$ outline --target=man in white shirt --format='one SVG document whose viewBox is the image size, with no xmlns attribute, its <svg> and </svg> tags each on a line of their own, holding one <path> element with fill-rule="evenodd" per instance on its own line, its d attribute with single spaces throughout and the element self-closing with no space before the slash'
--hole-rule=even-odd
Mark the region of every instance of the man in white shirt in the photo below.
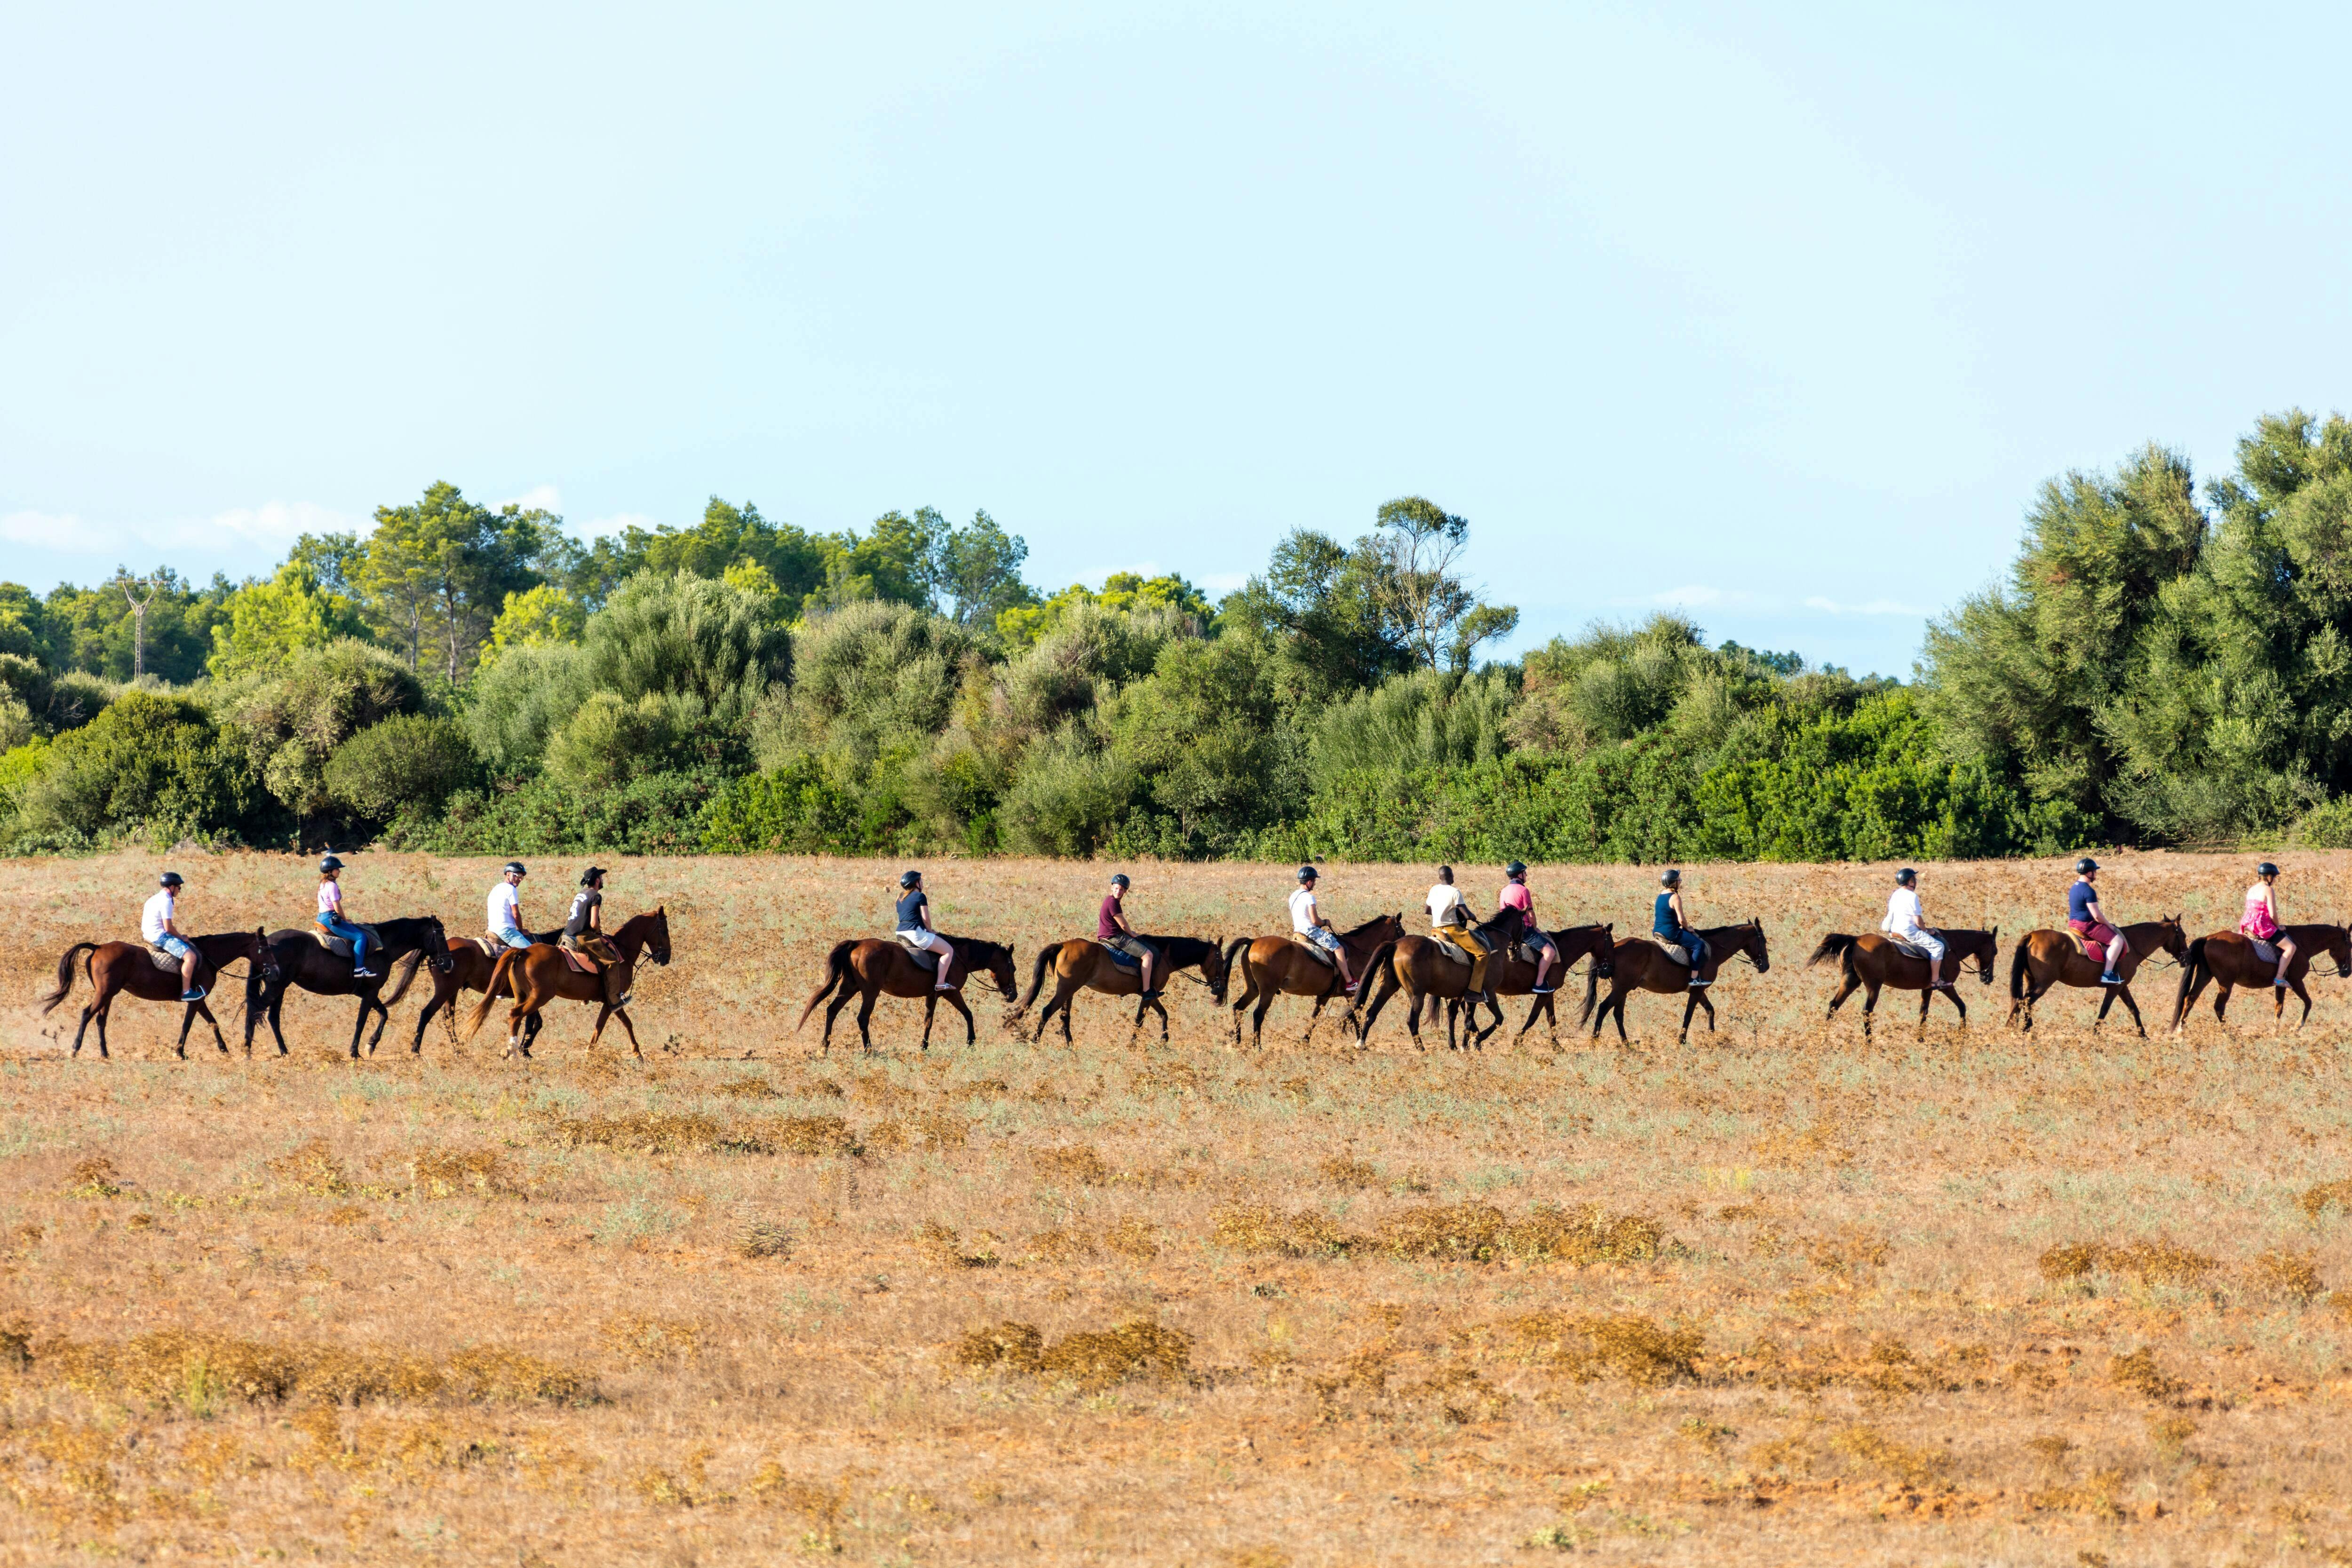
<svg viewBox="0 0 2352 1568">
<path fill-rule="evenodd" d="M 1437 879 L 1425 896 L 1433 933 L 1448 942 L 1471 957 L 1473 971 L 1467 990 L 1483 993 L 1486 987 L 1486 966 L 1488 954 L 1483 940 L 1471 931 L 1476 919 L 1454 885 L 1452 867 L 1440 866 Z"/>
<path fill-rule="evenodd" d="M 1917 873 L 1906 867 L 1896 873 L 1897 888 L 1890 896 L 1887 915 L 1882 922 L 1882 931 L 1927 952 L 1930 965 L 1929 989 L 1941 988 L 1949 984 L 1940 979 L 1940 963 L 1946 952 L 1946 944 L 1925 925 L 1923 905 L 1916 889 Z"/>
<path fill-rule="evenodd" d="M 488 933 L 511 949 L 529 949 L 533 940 L 522 928 L 519 899 L 519 886 L 528 871 L 520 862 L 509 862 L 503 869 L 502 879 L 490 889 L 487 908 Z"/>
<path fill-rule="evenodd" d="M 1318 873 L 1313 866 L 1302 866 L 1297 872 L 1298 888 L 1289 896 L 1288 902 L 1296 934 L 1305 941 L 1331 954 L 1341 973 L 1346 989 L 1352 992 L 1358 984 L 1350 970 L 1349 956 L 1329 921 L 1320 915 L 1315 894 Z"/>
<path fill-rule="evenodd" d="M 195 984 L 200 956 L 176 927 L 176 894 L 184 884 L 179 873 L 167 871 L 159 879 L 159 890 L 147 900 L 142 908 L 142 932 L 149 945 L 180 959 L 184 985 L 182 1002 L 201 1001 L 206 993 Z"/>
</svg>

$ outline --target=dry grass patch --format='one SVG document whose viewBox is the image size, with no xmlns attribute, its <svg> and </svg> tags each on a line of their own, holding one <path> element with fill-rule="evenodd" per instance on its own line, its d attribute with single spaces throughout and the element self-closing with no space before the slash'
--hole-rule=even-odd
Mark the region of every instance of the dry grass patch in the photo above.
<svg viewBox="0 0 2352 1568">
<path fill-rule="evenodd" d="M 938 1151 L 960 1149 L 967 1144 L 971 1122 L 939 1111 L 922 1111 L 899 1119 L 886 1120 L 875 1125 L 866 1136 L 866 1146 L 878 1152 L 894 1153 L 920 1149 Z"/>
<path fill-rule="evenodd" d="M 1188 1094 L 1199 1092 L 1203 1080 L 1202 1072 L 1181 1061 L 1167 1061 L 1150 1065 L 1137 1070 L 1129 1079 L 1129 1088 L 1138 1094 Z"/>
<path fill-rule="evenodd" d="M 745 1225 L 738 1234 L 734 1245 L 737 1255 L 748 1258 L 790 1258 L 795 1244 L 794 1234 L 788 1225 L 773 1221 L 753 1221 Z"/>
<path fill-rule="evenodd" d="M 2331 1205 L 2342 1212 L 2352 1213 L 2352 1179 L 2316 1184 L 2305 1191 L 2296 1199 L 2298 1205 L 2308 1217 L 2316 1221 Z"/>
<path fill-rule="evenodd" d="M 341 1196 L 355 1191 L 348 1172 L 323 1139 L 312 1137 L 286 1154 L 267 1162 L 267 1168 L 287 1184 L 313 1196 Z"/>
<path fill-rule="evenodd" d="M 454 1151 L 425 1149 L 410 1156 L 405 1166 L 411 1194 L 426 1199 L 442 1199 L 464 1194 L 483 1197 L 524 1194 L 528 1189 L 519 1173 L 513 1171 L 497 1152 L 487 1150 Z"/>
<path fill-rule="evenodd" d="M 2083 1278 L 2095 1271 L 2131 1276 L 2144 1284 L 2187 1286 L 2197 1284 L 2220 1266 L 2216 1260 L 2163 1238 L 2118 1246 L 2099 1242 L 2074 1243 L 2051 1247 L 2039 1256 L 2038 1268 L 2044 1279 L 2061 1282 Z"/>
<path fill-rule="evenodd" d="M 1697 1330 L 1664 1328 L 1648 1318 L 1633 1315 L 1603 1316 L 1539 1311 L 1513 1320 L 1507 1325 L 1518 1354 L 1585 1383 L 1613 1377 L 1648 1387 L 1698 1380 L 1697 1360 L 1705 1349 L 1705 1336 Z"/>
<path fill-rule="evenodd" d="M 206 1416 L 225 1404 L 314 1400 L 350 1405 L 371 1400 L 447 1399 L 576 1404 L 594 1398 L 593 1382 L 568 1368 L 510 1350 L 488 1348 L 462 1352 L 443 1361 L 404 1353 L 310 1343 L 273 1343 L 173 1329 L 116 1343 L 43 1342 L 30 1355 L 29 1371 L 79 1389 Z"/>
<path fill-rule="evenodd" d="M 1034 1324 L 1011 1321 L 968 1331 L 951 1352 L 956 1364 L 974 1370 L 1000 1368 L 1068 1380 L 1086 1389 L 1099 1391 L 1135 1377 L 1182 1378 L 1189 1373 L 1192 1336 L 1146 1320 L 1133 1318 L 1106 1331 L 1076 1332 L 1048 1345 Z"/>
<path fill-rule="evenodd" d="M 2326 1293 L 2327 1288 L 2317 1271 L 2315 1253 L 2281 1247 L 2265 1250 L 2250 1262 L 2244 1273 L 2249 1283 L 2257 1289 L 2310 1300 Z"/>
<path fill-rule="evenodd" d="M 626 1365 L 644 1367 L 680 1362 L 699 1352 L 705 1331 L 695 1322 L 640 1313 L 622 1313 L 604 1319 L 599 1334 L 606 1348 Z"/>
<path fill-rule="evenodd" d="M 1105 1185 L 1114 1179 L 1114 1170 L 1092 1145 L 1066 1145 L 1031 1152 L 1029 1158 L 1032 1170 L 1041 1180 L 1065 1182 L 1084 1185 Z"/>
<path fill-rule="evenodd" d="M 1944 1463 L 1943 1455 L 1932 1448 L 1904 1444 L 1868 1426 L 1858 1426 L 1843 1430 L 1831 1439 L 1831 1448 L 1915 1488 L 1929 1484 Z"/>
<path fill-rule="evenodd" d="M 77 1162 L 70 1173 L 66 1190 L 68 1195 L 84 1198 L 106 1199 L 121 1195 L 131 1184 L 105 1155 L 89 1155 Z"/>
<path fill-rule="evenodd" d="M 2117 1388 L 2159 1403 L 2170 1400 L 2179 1390 L 2180 1384 L 2160 1369 L 2150 1348 L 2145 1346 L 2130 1353 L 2111 1357 L 2108 1368 L 2108 1381 Z"/>
<path fill-rule="evenodd" d="M 959 1230 L 936 1222 L 926 1222 L 918 1233 L 917 1247 L 923 1257 L 935 1267 L 949 1269 L 993 1268 L 1000 1260 L 997 1250 L 997 1237 L 984 1230 L 979 1237 L 976 1251 L 966 1251 Z"/>
</svg>

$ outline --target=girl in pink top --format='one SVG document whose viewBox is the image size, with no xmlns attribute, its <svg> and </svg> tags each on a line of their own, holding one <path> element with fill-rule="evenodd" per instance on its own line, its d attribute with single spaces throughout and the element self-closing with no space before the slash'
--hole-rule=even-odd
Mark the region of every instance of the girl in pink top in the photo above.
<svg viewBox="0 0 2352 1568">
<path fill-rule="evenodd" d="M 2278 923 L 2273 885 L 2279 872 L 2275 866 L 2265 861 L 2257 868 L 2257 881 L 2247 889 L 2239 931 L 2252 941 L 2275 943 L 2279 955 L 2273 984 L 2275 989 L 2288 985 L 2287 972 L 2297 949 L 2294 941 Z"/>
<path fill-rule="evenodd" d="M 1536 924 L 1530 893 L 1525 883 L 1526 868 L 1524 863 L 1513 861 L 1506 868 L 1507 882 L 1498 896 L 1498 909 L 1517 909 L 1522 916 L 1523 942 L 1537 956 L 1537 973 L 1531 990 L 1538 994 L 1547 994 L 1555 988 L 1547 984 L 1549 971 L 1557 959 L 1557 950 L 1549 939 Z"/>
</svg>

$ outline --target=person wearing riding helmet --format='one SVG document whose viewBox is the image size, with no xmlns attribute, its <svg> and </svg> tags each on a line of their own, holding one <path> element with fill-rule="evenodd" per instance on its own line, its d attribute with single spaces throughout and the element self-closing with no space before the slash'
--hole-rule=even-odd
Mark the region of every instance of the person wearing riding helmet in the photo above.
<svg viewBox="0 0 2352 1568">
<path fill-rule="evenodd" d="M 2105 955 L 2101 984 L 2121 984 L 2117 965 L 2128 951 L 2126 941 L 2107 917 L 2097 896 L 2095 879 L 2100 868 L 2095 860 L 2085 856 L 2076 861 L 2077 880 L 2070 886 L 2068 896 L 2068 928 L 2090 942 L 2105 943 Z"/>
<path fill-rule="evenodd" d="M 1708 949 L 1703 938 L 1687 924 L 1681 892 L 1682 875 L 1678 869 L 1670 868 L 1661 873 L 1660 881 L 1663 889 L 1655 900 L 1654 909 L 1654 935 L 1666 945 L 1685 949 L 1691 972 L 1690 988 L 1702 988 L 1710 983 L 1701 974 Z"/>
<path fill-rule="evenodd" d="M 1138 935 L 1123 910 L 1123 900 L 1131 883 L 1125 873 L 1118 873 L 1111 879 L 1109 889 L 1098 909 L 1097 942 L 1106 948 L 1136 960 L 1139 966 L 1139 986 L 1143 997 L 1157 996 L 1152 982 L 1157 952 Z"/>
<path fill-rule="evenodd" d="M 1880 929 L 1898 941 L 1916 946 L 1927 954 L 1929 964 L 1929 989 L 1948 988 L 1950 983 L 1940 977 L 1940 963 L 1947 952 L 1946 944 L 1925 924 L 1923 905 L 1916 890 L 1917 872 L 1906 867 L 1896 873 L 1896 887 L 1889 899 L 1888 909 Z"/>
<path fill-rule="evenodd" d="M 2278 920 L 2273 886 L 2279 872 L 2275 865 L 2264 861 L 2257 868 L 2256 881 L 2247 889 L 2240 932 L 2257 943 L 2269 943 L 2275 946 L 2279 955 L 2273 987 L 2284 988 L 2288 984 L 2288 969 L 2297 950 L 2294 940 L 2284 931 Z"/>
<path fill-rule="evenodd" d="M 932 928 L 920 871 L 910 869 L 902 874 L 898 885 L 901 891 L 896 906 L 897 939 L 914 951 L 929 951 L 939 954 L 935 991 L 951 990 L 950 971 L 954 959 L 953 947 Z"/>
<path fill-rule="evenodd" d="M 1315 890 L 1319 876 L 1315 867 L 1301 866 L 1297 874 L 1297 887 L 1287 899 L 1296 937 L 1331 955 L 1341 975 L 1346 991 L 1354 992 L 1359 983 L 1351 972 L 1349 954 L 1331 923 L 1319 911 Z"/>
<path fill-rule="evenodd" d="M 510 861 L 503 868 L 500 880 L 490 889 L 487 903 L 487 929 L 488 936 L 512 949 L 526 949 L 532 945 L 532 938 L 523 930 L 519 900 L 519 889 L 528 871 L 520 861 Z"/>
<path fill-rule="evenodd" d="M 182 1002 L 201 1001 L 207 993 L 196 984 L 201 957 L 176 926 L 176 899 L 184 883 L 183 878 L 175 871 L 167 871 L 159 878 L 158 890 L 142 906 L 142 934 L 150 946 L 179 960 L 184 984 Z"/>
<path fill-rule="evenodd" d="M 1498 909 L 1515 909 L 1520 912 L 1522 924 L 1521 942 L 1537 955 L 1537 973 L 1530 991 L 1537 994 L 1547 994 L 1556 988 L 1545 983 L 1549 970 L 1558 958 L 1557 949 L 1548 935 L 1536 924 L 1531 894 L 1526 884 L 1527 867 L 1515 859 L 1506 868 L 1507 882 L 1498 895 Z"/>
<path fill-rule="evenodd" d="M 614 1009 L 627 1005 L 633 994 L 622 989 L 625 960 L 603 931 L 601 917 L 602 895 L 606 872 L 593 865 L 584 870 L 558 944 L 590 957 L 599 964 L 607 1004 Z"/>
<path fill-rule="evenodd" d="M 317 895 L 316 923 L 331 936 L 351 942 L 352 947 L 354 979 L 373 979 L 381 977 L 366 966 L 368 939 L 363 930 L 345 918 L 338 877 L 344 864 L 330 852 L 320 862 L 320 880 Z"/>
</svg>

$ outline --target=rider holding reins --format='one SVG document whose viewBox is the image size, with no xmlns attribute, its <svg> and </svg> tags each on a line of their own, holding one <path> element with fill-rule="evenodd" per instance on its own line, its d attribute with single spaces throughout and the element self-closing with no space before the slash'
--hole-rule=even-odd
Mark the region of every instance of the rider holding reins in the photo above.
<svg viewBox="0 0 2352 1568">
<path fill-rule="evenodd" d="M 903 873 L 898 885 L 902 892 L 896 904 L 897 939 L 913 951 L 931 951 L 939 955 L 935 991 L 953 990 L 950 973 L 954 956 L 953 947 L 933 929 L 928 909 L 928 900 L 922 887 L 922 873 L 911 868 Z"/>
<path fill-rule="evenodd" d="M 2096 893 L 2095 879 L 2101 868 L 2095 860 L 2085 856 L 2076 862 L 2077 878 L 2068 890 L 2068 928 L 2091 942 L 2105 943 L 2105 969 L 2100 978 L 2101 984 L 2121 984 L 2117 965 L 2129 950 L 2126 939 L 2106 915 Z"/>
</svg>

